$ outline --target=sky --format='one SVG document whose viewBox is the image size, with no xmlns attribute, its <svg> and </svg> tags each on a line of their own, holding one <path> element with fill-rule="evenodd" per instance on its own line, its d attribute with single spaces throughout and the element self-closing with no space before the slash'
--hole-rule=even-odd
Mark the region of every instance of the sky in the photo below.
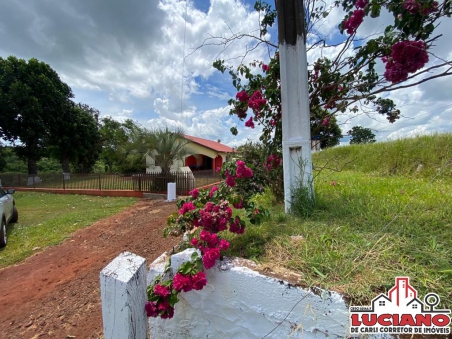
<svg viewBox="0 0 452 339">
<path fill-rule="evenodd" d="M 216 140 L 233 147 L 239 146 L 248 140 L 258 140 L 260 128 L 250 129 L 229 113 L 228 100 L 236 95 L 228 74 L 222 74 L 212 67 L 213 60 L 220 58 L 235 66 L 256 60 L 269 61 L 269 50 L 263 46 L 255 49 L 242 58 L 244 52 L 251 42 L 244 39 L 236 41 L 225 50 L 222 46 L 210 44 L 200 48 L 210 37 L 227 37 L 232 33 L 254 33 L 259 27 L 259 15 L 253 10 L 254 0 L 139 0 L 40 0 L 0 1 L 0 57 L 12 55 L 25 59 L 36 58 L 49 64 L 72 89 L 76 102 L 82 102 L 98 109 L 102 116 L 110 116 L 117 120 L 132 119 L 150 129 L 165 127 L 172 129 L 183 128 L 186 134 Z M 452 110 L 452 76 L 432 81 L 390 94 L 389 98 L 393 99 L 402 111 L 402 118 L 391 125 L 382 115 L 346 114 L 337 117 L 344 135 L 355 125 L 371 128 L 380 141 L 436 132 L 452 132 L 450 117 Z M 328 37 L 330 44 L 343 39 L 336 27 L 345 14 L 340 10 L 335 10 L 319 25 L 319 30 Z M 444 36 L 434 49 L 435 55 L 452 60 L 452 44 L 446 42 L 452 29 L 452 19 L 448 19 L 437 28 Z M 392 22 L 387 14 L 377 19 L 365 21 L 358 31 L 358 37 L 366 37 Z M 315 61 L 321 54 L 317 49 L 308 53 L 308 61 Z M 276 43 L 278 35 L 274 29 L 266 37 Z M 234 126 L 238 127 L 239 135 L 233 136 L 229 130 Z M 334 55 L 336 49 L 330 48 L 322 55 Z M 432 56 L 429 61 L 433 64 L 438 61 Z M 349 143 L 346 136 L 341 144 Z"/>
</svg>

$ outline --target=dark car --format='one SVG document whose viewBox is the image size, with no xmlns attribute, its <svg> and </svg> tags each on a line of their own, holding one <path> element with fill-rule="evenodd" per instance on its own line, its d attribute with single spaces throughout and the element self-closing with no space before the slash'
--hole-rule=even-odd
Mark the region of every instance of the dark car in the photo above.
<svg viewBox="0 0 452 339">
<path fill-rule="evenodd" d="M 0 247 L 4 247 L 7 243 L 6 228 L 9 223 L 14 223 L 18 221 L 18 212 L 15 203 L 14 199 L 11 195 L 16 191 L 11 189 L 5 191 L 0 185 L 0 216 L 1 220 L 0 231 Z"/>
</svg>

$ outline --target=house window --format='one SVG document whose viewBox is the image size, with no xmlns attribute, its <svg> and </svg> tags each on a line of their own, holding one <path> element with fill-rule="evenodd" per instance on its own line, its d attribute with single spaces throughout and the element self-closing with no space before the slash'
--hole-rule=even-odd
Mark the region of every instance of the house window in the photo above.
<svg viewBox="0 0 452 339">
<path fill-rule="evenodd" d="M 385 301 L 383 300 L 384 301 L 379 301 L 379 306 L 385 306 Z"/>
<path fill-rule="evenodd" d="M 417 304 L 413 304 L 412 307 L 412 309 L 417 309 L 418 307 L 418 305 Z"/>
</svg>

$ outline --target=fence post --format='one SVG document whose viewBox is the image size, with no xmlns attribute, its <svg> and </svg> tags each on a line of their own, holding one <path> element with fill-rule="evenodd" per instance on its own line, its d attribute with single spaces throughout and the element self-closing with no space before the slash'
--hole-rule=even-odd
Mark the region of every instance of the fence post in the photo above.
<svg viewBox="0 0 452 339">
<path fill-rule="evenodd" d="M 141 180 L 141 173 L 138 177 L 138 191 L 142 192 L 140 191 L 142 191 Z"/>
<path fill-rule="evenodd" d="M 145 310 L 145 304 L 147 299 L 146 292 L 147 283 L 146 276 L 146 259 L 129 252 L 124 252 L 117 257 L 101 271 L 100 276 L 103 326 L 104 336 L 105 339 L 147 339 L 147 318 Z"/>
<path fill-rule="evenodd" d="M 99 185 L 99 190 L 102 190 L 101 185 L 101 174 L 98 175 Z"/>
<path fill-rule="evenodd" d="M 65 190 L 65 176 L 63 172 L 62 176 L 63 180 L 63 190 Z"/>
</svg>

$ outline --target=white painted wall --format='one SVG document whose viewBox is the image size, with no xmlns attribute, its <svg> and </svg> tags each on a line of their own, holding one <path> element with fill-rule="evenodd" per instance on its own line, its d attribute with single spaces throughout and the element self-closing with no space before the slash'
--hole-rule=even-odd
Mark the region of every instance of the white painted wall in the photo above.
<svg viewBox="0 0 452 339">
<path fill-rule="evenodd" d="M 225 259 L 206 272 L 209 284 L 200 291 L 192 291 L 180 294 L 180 302 L 176 304 L 175 315 L 172 319 L 164 319 L 150 318 L 149 322 L 152 339 L 175 338 L 264 338 L 330 338 L 343 338 L 347 336 L 348 326 L 348 309 L 340 294 L 333 292 L 324 292 L 320 295 L 291 285 L 286 282 L 262 275 L 240 264 L 238 260 Z M 166 260 L 164 255 L 151 264 L 147 282 L 150 284 L 156 275 L 163 272 Z M 193 248 L 171 256 L 173 274 L 183 261 L 189 261 Z"/>
<path fill-rule="evenodd" d="M 161 173 L 162 170 L 160 166 L 156 166 L 155 164 L 155 160 L 152 156 L 148 155 L 146 155 L 146 173 Z M 178 160 L 174 162 L 170 168 L 170 171 L 178 171 L 182 169 L 184 165 L 183 161 Z"/>
</svg>

